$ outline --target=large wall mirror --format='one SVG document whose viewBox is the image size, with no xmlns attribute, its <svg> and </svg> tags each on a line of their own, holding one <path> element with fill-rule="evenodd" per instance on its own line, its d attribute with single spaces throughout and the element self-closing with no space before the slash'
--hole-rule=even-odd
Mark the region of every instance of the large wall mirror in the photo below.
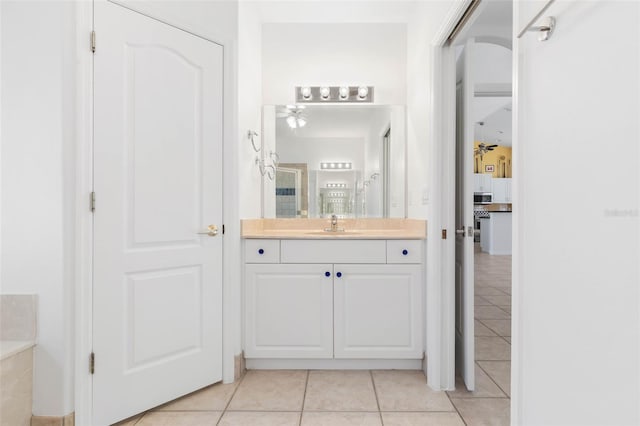
<svg viewBox="0 0 640 426">
<path fill-rule="evenodd" d="M 267 161 L 274 161 L 277 166 L 272 180 L 267 176 L 263 177 L 264 218 L 325 218 L 335 214 L 341 218 L 361 218 L 406 217 L 406 123 L 404 106 L 364 105 L 333 105 L 271 105 L 263 107 L 263 139 Z"/>
</svg>

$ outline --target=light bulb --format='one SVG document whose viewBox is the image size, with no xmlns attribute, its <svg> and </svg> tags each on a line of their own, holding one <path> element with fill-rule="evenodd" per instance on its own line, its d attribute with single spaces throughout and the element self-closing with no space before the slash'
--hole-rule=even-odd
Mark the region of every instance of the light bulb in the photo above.
<svg viewBox="0 0 640 426">
<path fill-rule="evenodd" d="M 341 100 L 345 100 L 348 99 L 349 95 L 349 87 L 343 86 L 339 88 L 339 97 Z"/>
<path fill-rule="evenodd" d="M 307 123 L 306 119 L 302 117 L 299 117 L 297 121 L 299 127 L 304 127 Z"/>
<path fill-rule="evenodd" d="M 301 88 L 301 94 L 304 99 L 311 99 L 311 88 L 307 86 Z"/>
<path fill-rule="evenodd" d="M 343 168 L 343 163 L 339 163 L 337 164 L 338 168 L 341 168 L 339 169 Z"/>
<path fill-rule="evenodd" d="M 325 86 L 320 88 L 320 92 L 321 98 L 325 100 L 329 99 L 330 95 L 330 88 Z"/>
<path fill-rule="evenodd" d="M 295 117 L 294 116 L 291 116 L 287 117 L 286 121 L 290 128 L 291 128 L 295 129 L 297 126 L 297 121 Z"/>
<path fill-rule="evenodd" d="M 336 164 L 334 163 L 330 163 L 330 168 L 335 168 L 336 166 Z"/>
<path fill-rule="evenodd" d="M 368 94 L 368 87 L 364 86 L 360 86 L 359 88 L 358 86 L 358 98 L 361 99 L 366 99 Z"/>
</svg>

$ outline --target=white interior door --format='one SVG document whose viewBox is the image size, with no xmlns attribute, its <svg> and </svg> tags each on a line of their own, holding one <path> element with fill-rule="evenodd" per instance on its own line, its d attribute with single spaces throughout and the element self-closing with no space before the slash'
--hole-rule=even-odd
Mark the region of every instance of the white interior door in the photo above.
<svg viewBox="0 0 640 426">
<path fill-rule="evenodd" d="M 474 39 L 469 39 L 466 43 L 458 66 L 462 67 L 462 79 L 458 82 L 456 90 L 456 244 L 455 276 L 456 292 L 456 366 L 463 378 L 468 390 L 475 390 L 474 297 L 474 277 L 473 186 L 474 182 L 473 167 L 474 124 L 472 118 L 472 105 L 474 94 L 474 84 L 471 67 L 472 50 L 474 43 Z"/>
<path fill-rule="evenodd" d="M 95 4 L 95 27 L 98 43 L 94 59 L 95 86 L 94 179 L 96 202 L 94 225 L 93 343 L 95 356 L 95 371 L 93 383 L 93 425 L 109 424 L 221 380 L 222 366 L 222 235 L 198 234 L 210 225 L 222 228 L 222 161 L 223 50 L 221 46 L 117 5 L 102 1 Z"/>
</svg>

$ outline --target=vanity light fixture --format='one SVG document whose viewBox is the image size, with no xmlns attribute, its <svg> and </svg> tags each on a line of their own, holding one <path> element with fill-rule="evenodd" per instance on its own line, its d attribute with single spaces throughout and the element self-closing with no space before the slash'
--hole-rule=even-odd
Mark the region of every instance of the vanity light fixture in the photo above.
<svg viewBox="0 0 640 426">
<path fill-rule="evenodd" d="M 344 183 L 327 183 L 327 188 L 345 188 L 348 186 Z"/>
<path fill-rule="evenodd" d="M 311 87 L 307 86 L 303 87 L 301 87 L 299 92 L 303 100 L 309 101 L 312 100 L 312 91 Z"/>
<path fill-rule="evenodd" d="M 338 91 L 339 95 L 339 99 L 342 101 L 346 100 L 349 98 L 350 90 L 348 86 L 341 86 Z"/>
<path fill-rule="evenodd" d="M 331 96 L 331 90 L 329 87 L 323 86 L 324 87 L 320 87 L 320 96 L 322 100 L 329 100 Z"/>
<path fill-rule="evenodd" d="M 320 164 L 321 170 L 351 170 L 352 166 L 352 162 L 321 162 Z"/>
<path fill-rule="evenodd" d="M 296 103 L 315 103 L 328 102 L 351 103 L 373 103 L 374 99 L 374 87 L 365 85 L 353 86 L 348 86 L 297 86 L 295 89 L 295 99 Z"/>
<path fill-rule="evenodd" d="M 359 86 L 357 91 L 359 100 L 366 100 L 369 93 L 369 90 L 367 86 Z"/>
</svg>

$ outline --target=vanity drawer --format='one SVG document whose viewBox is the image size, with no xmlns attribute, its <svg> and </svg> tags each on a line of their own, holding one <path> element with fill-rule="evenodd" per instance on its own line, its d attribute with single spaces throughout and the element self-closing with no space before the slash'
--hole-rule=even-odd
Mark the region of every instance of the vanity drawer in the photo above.
<svg viewBox="0 0 640 426">
<path fill-rule="evenodd" d="M 244 248 L 245 260 L 246 263 L 280 263 L 280 240 L 256 239 L 246 239 Z"/>
<path fill-rule="evenodd" d="M 386 242 L 383 240 L 282 240 L 281 245 L 281 259 L 282 263 L 357 263 L 363 264 L 386 263 Z"/>
<path fill-rule="evenodd" d="M 422 254 L 423 240 L 387 240 L 387 263 L 406 263 L 417 264 L 422 262 L 423 252 Z"/>
</svg>

